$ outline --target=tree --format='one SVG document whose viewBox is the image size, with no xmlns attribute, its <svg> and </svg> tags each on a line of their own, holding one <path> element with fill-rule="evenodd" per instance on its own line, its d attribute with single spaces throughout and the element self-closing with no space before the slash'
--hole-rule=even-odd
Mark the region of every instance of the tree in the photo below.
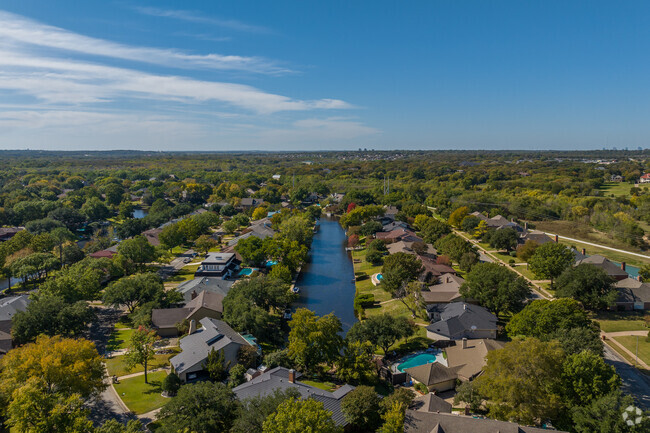
<svg viewBox="0 0 650 433">
<path fill-rule="evenodd" d="M 516 248 L 519 238 L 518 234 L 514 229 L 510 228 L 503 229 L 495 230 L 490 234 L 488 242 L 494 248 L 501 250 L 505 250 L 510 251 Z"/>
<path fill-rule="evenodd" d="M 205 234 L 198 237 L 194 244 L 197 249 L 207 255 L 210 249 L 214 248 L 218 246 L 218 242 L 210 235 Z"/>
<path fill-rule="evenodd" d="M 403 285 L 415 280 L 419 276 L 423 269 L 422 264 L 415 255 L 398 252 L 389 256 L 384 259 L 384 264 L 382 268 L 382 279 L 381 284 L 389 293 L 393 294 L 397 292 Z"/>
<path fill-rule="evenodd" d="M 237 354 L 237 358 L 238 364 L 243 365 L 246 369 L 250 368 L 254 368 L 257 366 L 258 358 L 258 352 L 256 347 L 248 345 L 240 347 Z"/>
<path fill-rule="evenodd" d="M 165 226 L 159 234 L 158 237 L 161 247 L 171 251 L 174 248 L 182 244 L 184 240 L 183 235 L 179 229 L 178 224 L 170 224 Z"/>
<path fill-rule="evenodd" d="M 106 219 L 110 214 L 110 212 L 103 202 L 99 198 L 95 197 L 89 197 L 86 201 L 81 208 L 81 212 L 86 216 L 88 220 L 93 221 L 100 221 Z"/>
<path fill-rule="evenodd" d="M 165 291 L 162 283 L 160 279 L 156 274 L 149 273 L 131 275 L 120 279 L 112 284 L 105 290 L 103 298 L 104 303 L 118 307 L 121 306 L 126 306 L 130 314 L 137 308 L 146 303 L 154 301 L 161 306 L 166 306 L 170 304 L 181 300 L 179 292 L 173 291 Z"/>
<path fill-rule="evenodd" d="M 227 220 L 229 221 L 225 221 L 222 225 L 223 230 L 227 233 L 230 234 L 234 233 L 239 227 L 239 226 L 236 222 L 232 220 Z"/>
<path fill-rule="evenodd" d="M 476 300 L 479 304 L 497 314 L 507 312 L 515 313 L 522 309 L 525 301 L 530 293 L 530 288 L 527 281 L 505 267 L 494 263 L 480 263 L 473 267 L 471 271 L 467 274 L 465 283 L 461 286 L 460 291 L 463 297 Z"/>
<path fill-rule="evenodd" d="M 283 220 L 279 228 L 279 235 L 282 237 L 291 241 L 295 241 L 302 245 L 307 245 L 310 243 L 313 236 L 313 224 L 310 220 L 307 215 L 299 214 Z"/>
<path fill-rule="evenodd" d="M 359 243 L 359 236 L 355 234 L 348 237 L 348 247 L 352 248 L 356 247 Z"/>
<path fill-rule="evenodd" d="M 0 375 L 0 389 L 5 396 L 11 395 L 16 390 L 24 385 L 32 379 L 42 380 L 44 388 L 48 393 L 58 393 L 65 396 L 71 396 L 77 394 L 85 398 L 102 391 L 106 386 L 103 382 L 104 374 L 104 368 L 102 360 L 92 342 L 81 339 L 70 339 L 57 336 L 51 337 L 39 336 L 34 343 L 29 343 L 9 351 L 0 361 L 1 370 Z"/>
<path fill-rule="evenodd" d="M 642 281 L 646 282 L 650 282 L 650 264 L 646 264 L 648 265 L 644 265 L 640 268 L 638 273 L 641 278 Z"/>
<path fill-rule="evenodd" d="M 102 288 L 102 283 L 106 280 L 118 275 L 120 271 L 110 259 L 106 258 L 95 259 L 93 258 L 87 258 L 83 260 L 54 273 L 51 278 L 47 279 L 42 286 L 41 291 L 49 293 L 63 298 L 66 302 L 71 303 L 82 300 L 93 300 L 97 298 Z"/>
<path fill-rule="evenodd" d="M 260 266 L 265 262 L 267 257 L 263 245 L 263 241 L 259 238 L 255 236 L 251 236 L 240 240 L 235 247 L 235 249 L 241 256 L 245 264 L 249 266 Z"/>
<path fill-rule="evenodd" d="M 118 246 L 117 250 L 118 254 L 118 260 L 122 259 L 125 271 L 129 274 L 133 273 L 136 270 L 143 270 L 144 264 L 153 261 L 156 257 L 155 247 L 149 243 L 144 236 L 139 235 L 133 238 L 122 241 Z"/>
<path fill-rule="evenodd" d="M 166 376 L 163 380 L 161 385 L 161 389 L 169 396 L 175 396 L 180 388 L 182 383 L 178 375 L 172 372 Z"/>
<path fill-rule="evenodd" d="M 12 337 L 17 344 L 23 344 L 34 341 L 41 334 L 50 336 L 59 335 L 66 337 L 78 337 L 84 333 L 95 316 L 92 310 L 87 303 L 81 301 L 71 304 L 66 303 L 64 299 L 47 293 L 42 293 L 33 299 L 24 311 L 17 312 L 12 319 Z"/>
<path fill-rule="evenodd" d="M 377 433 L 400 433 L 404 432 L 404 426 L 405 410 L 406 406 L 399 402 L 395 402 L 390 409 L 381 416 L 383 423 Z"/>
<path fill-rule="evenodd" d="M 412 329 L 408 320 L 404 317 L 394 317 L 387 313 L 380 315 L 372 316 L 362 321 L 355 323 L 348 332 L 346 338 L 350 341 L 369 341 L 375 346 L 381 348 L 385 354 L 388 353 L 389 348 L 400 339 L 412 335 Z"/>
<path fill-rule="evenodd" d="M 97 433 L 138 433 L 144 431 L 142 424 L 139 420 L 129 420 L 126 425 L 126 426 L 118 421 L 112 419 L 105 422 L 102 426 L 98 427 L 95 431 Z"/>
<path fill-rule="evenodd" d="M 600 335 L 600 331 L 599 326 L 595 325 L 590 327 L 581 327 L 554 331 L 543 339 L 548 340 L 557 340 L 567 355 L 578 353 L 587 350 L 601 356 L 603 355 L 603 342 Z"/>
<path fill-rule="evenodd" d="M 573 263 L 574 259 L 573 253 L 564 245 L 552 242 L 547 242 L 537 248 L 528 261 L 528 267 L 537 277 L 551 280 L 551 288 L 553 285 L 553 280 L 561 275 L 563 271 Z"/>
<path fill-rule="evenodd" d="M 557 289 L 556 293 L 558 297 L 570 297 L 580 301 L 587 309 L 603 309 L 612 305 L 616 298 L 617 292 L 613 285 L 614 279 L 608 275 L 603 269 L 590 264 L 583 263 L 575 267 L 567 269 L 557 280 Z"/>
<path fill-rule="evenodd" d="M 127 368 L 130 370 L 139 364 L 143 366 L 144 370 L 144 382 L 148 383 L 147 376 L 148 366 L 148 362 L 154 358 L 155 350 L 155 344 L 159 339 L 155 331 L 142 327 L 140 327 L 133 332 L 130 338 L 125 359 Z"/>
<path fill-rule="evenodd" d="M 449 224 L 455 227 L 460 227 L 461 224 L 463 220 L 468 214 L 469 210 L 466 206 L 462 206 L 453 211 L 450 215 L 448 221 Z"/>
<path fill-rule="evenodd" d="M 369 250 L 367 253 L 365 258 L 368 263 L 370 263 L 375 266 L 381 265 L 383 263 L 383 259 L 384 255 L 381 252 L 373 250 Z"/>
<path fill-rule="evenodd" d="M 304 308 L 299 308 L 293 315 L 289 323 L 290 331 L 289 335 L 288 354 L 293 359 L 297 366 L 305 371 L 314 372 L 317 366 L 323 363 L 330 365 L 338 358 L 340 350 L 343 345 L 343 340 L 339 334 L 342 330 L 341 322 L 333 313 L 320 317 L 316 316 L 314 312 Z"/>
<path fill-rule="evenodd" d="M 373 379 L 375 371 L 375 366 L 373 362 L 373 345 L 367 341 L 346 341 L 341 357 L 338 359 L 336 367 L 336 374 L 339 379 L 346 383 L 357 383 L 369 381 Z"/>
<path fill-rule="evenodd" d="M 53 210 L 48 213 L 48 218 L 58 221 L 64 225 L 69 230 L 74 230 L 78 229 L 85 220 L 85 217 L 80 212 L 73 208 L 65 206 Z"/>
<path fill-rule="evenodd" d="M 473 215 L 468 215 L 463 218 L 463 219 L 460 225 L 461 230 L 462 230 L 467 233 L 472 233 L 478 226 L 482 220 L 478 217 Z"/>
<path fill-rule="evenodd" d="M 269 278 L 275 279 L 281 281 L 286 284 L 290 284 L 292 280 L 292 274 L 289 268 L 285 265 L 279 263 L 273 266 L 268 274 Z"/>
<path fill-rule="evenodd" d="M 487 221 L 481 220 L 472 234 L 473 237 L 477 239 L 481 239 L 482 238 L 488 233 L 489 229 L 487 225 Z"/>
<path fill-rule="evenodd" d="M 616 373 L 614 367 L 606 364 L 602 357 L 590 351 L 584 351 L 579 353 L 568 356 L 562 367 L 562 374 L 564 397 L 569 404 L 573 406 L 585 406 L 598 399 L 619 389 L 621 384 L 620 378 Z"/>
<path fill-rule="evenodd" d="M 364 236 L 371 236 L 375 234 L 376 232 L 381 231 L 383 226 L 380 222 L 376 221 L 372 220 L 374 221 L 369 221 L 362 225 L 360 229 L 360 234 Z"/>
<path fill-rule="evenodd" d="M 232 428 L 229 433 L 249 433 L 262 431 L 264 421 L 268 416 L 277 411 L 278 406 L 286 400 L 300 398 L 300 394 L 295 388 L 289 388 L 285 389 L 276 389 L 271 393 L 264 396 L 260 396 L 244 399 L 241 403 L 241 408 Z"/>
<path fill-rule="evenodd" d="M 528 303 L 525 308 L 513 316 L 506 326 L 507 333 L 512 336 L 523 336 L 534 337 L 542 339 L 551 334 L 557 331 L 562 331 L 577 328 L 586 328 L 592 326 L 592 322 L 584 308 L 577 301 L 570 299 L 559 299 L 552 301 L 540 299 Z"/>
<path fill-rule="evenodd" d="M 218 382 L 221 382 L 225 380 L 227 376 L 228 370 L 230 367 L 230 362 L 226 362 L 225 355 L 223 349 L 217 350 L 212 349 L 208 354 L 205 364 L 205 369 L 208 373 L 211 380 Z"/>
<path fill-rule="evenodd" d="M 246 382 L 245 374 L 247 370 L 247 368 L 241 364 L 236 364 L 229 370 L 228 381 L 228 385 L 232 388 L 234 388 L 245 382 Z"/>
<path fill-rule="evenodd" d="M 265 218 L 267 215 L 267 208 L 261 206 L 256 208 L 253 212 L 252 217 L 253 220 L 259 220 Z"/>
<path fill-rule="evenodd" d="M 323 403 L 312 399 L 300 400 L 288 399 L 279 405 L 276 412 L 272 413 L 264 422 L 262 432 L 265 433 L 301 433 L 305 432 L 316 433 L 342 433 L 342 429 L 336 426 L 331 417 L 332 413 L 324 409 Z"/>
<path fill-rule="evenodd" d="M 419 215 L 416 219 L 416 226 L 419 227 L 420 231 L 425 242 L 430 243 L 435 243 L 439 239 L 448 234 L 451 233 L 451 227 L 446 223 L 435 218 L 431 217 L 425 217 L 421 219 Z M 421 220 L 418 223 L 418 218 Z"/>
<path fill-rule="evenodd" d="M 593 401 L 588 406 L 576 406 L 571 409 L 572 429 L 577 433 L 640 433 L 650 431 L 650 413 L 647 411 L 636 410 L 635 403 L 633 397 L 629 395 L 623 395 L 619 390 Z M 623 415 L 627 412 L 628 416 L 624 418 Z M 632 425 L 627 424 L 628 419 Z"/>
<path fill-rule="evenodd" d="M 176 433 L 184 431 L 200 433 L 227 432 L 232 426 L 239 411 L 239 402 L 230 388 L 220 383 L 204 382 L 182 386 L 175 397 L 161 409 L 157 417 L 159 426 L 156 431 L 162 433 Z"/>
<path fill-rule="evenodd" d="M 393 297 L 399 300 L 412 313 L 412 317 L 415 318 L 422 309 L 426 306 L 422 297 L 421 294 L 423 287 L 423 283 L 417 281 L 413 281 L 407 284 L 403 284 L 393 293 Z"/>
<path fill-rule="evenodd" d="M 358 386 L 344 397 L 341 402 L 341 410 L 346 421 L 351 424 L 355 431 L 375 431 L 380 422 L 379 409 L 380 399 L 373 387 L 367 386 Z"/>
<path fill-rule="evenodd" d="M 383 398 L 380 402 L 380 407 L 381 411 L 385 413 L 389 411 L 393 406 L 396 403 L 402 404 L 404 408 L 408 408 L 411 404 L 415 397 L 414 393 L 411 389 L 407 388 L 400 387 L 394 389 L 393 393 Z"/>
<path fill-rule="evenodd" d="M 471 244 L 461 237 L 454 234 L 449 234 L 438 240 L 435 245 L 439 252 L 452 258 L 455 262 L 459 262 L 463 255 L 463 254 L 468 253 L 475 252 L 475 248 Z"/>
<path fill-rule="evenodd" d="M 534 338 L 526 339 L 516 339 L 506 344 L 503 349 L 491 351 L 487 356 L 487 364 L 482 375 L 475 380 L 478 391 L 488 399 L 488 409 L 491 416 L 497 419 L 508 420 L 530 425 L 541 420 L 555 419 L 564 405 L 559 391 L 562 383 L 561 369 L 557 367 L 563 365 L 565 354 L 557 342 L 543 342 Z"/>
<path fill-rule="evenodd" d="M 528 240 L 523 244 L 518 246 L 516 252 L 518 258 L 524 262 L 528 262 L 535 252 L 539 245 L 536 241 L 532 240 Z"/>
<path fill-rule="evenodd" d="M 467 404 L 472 412 L 475 412 L 479 410 L 483 400 L 483 397 L 476 388 L 475 383 L 471 381 L 462 382 L 457 388 L 456 386 L 456 393 L 454 397 L 454 405 L 458 405 L 462 402 Z"/>
</svg>

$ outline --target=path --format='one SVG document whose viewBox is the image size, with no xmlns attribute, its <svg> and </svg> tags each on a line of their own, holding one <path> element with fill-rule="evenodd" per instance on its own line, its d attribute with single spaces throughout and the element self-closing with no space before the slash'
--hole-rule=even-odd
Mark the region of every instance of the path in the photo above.
<svg viewBox="0 0 650 433">
<path fill-rule="evenodd" d="M 612 343 L 629 356 L 633 359 L 635 359 L 639 366 L 644 369 L 650 371 L 650 367 L 641 359 L 636 356 L 636 354 L 628 349 L 614 338 L 612 337 L 621 336 L 641 336 L 646 337 L 648 333 L 644 331 L 622 331 L 622 332 L 607 333 L 601 332 L 601 335 L 603 335 L 607 338 L 606 343 L 612 346 L 611 342 Z M 626 359 L 625 362 L 629 363 Z M 641 334 L 637 333 L 641 332 Z"/>
<path fill-rule="evenodd" d="M 160 268 L 158 272 L 163 279 L 167 278 L 181 270 L 187 264 L 185 261 L 188 257 L 191 261 L 193 258 L 194 250 L 189 249 L 174 259 L 168 264 Z"/>
<path fill-rule="evenodd" d="M 118 381 L 124 380 L 144 375 L 144 371 L 140 371 L 142 372 L 137 372 L 118 377 Z M 161 371 L 171 371 L 170 367 L 165 367 L 156 369 L 148 370 L 146 374 L 150 374 L 155 373 Z"/>
<path fill-rule="evenodd" d="M 604 347 L 604 357 L 607 363 L 614 366 L 619 376 L 621 377 L 623 386 L 622 387 L 624 392 L 633 396 L 636 400 L 638 405 L 645 409 L 650 409 L 650 379 L 644 374 L 631 365 L 613 349 L 609 346 L 606 340 Z"/>
<path fill-rule="evenodd" d="M 605 249 L 612 251 L 621 253 L 646 259 L 646 260 L 650 260 L 650 256 L 645 255 L 624 250 L 593 243 L 578 239 L 571 238 L 551 233 L 545 233 L 543 233 L 547 235 L 553 237 L 557 236 L 560 238 L 571 241 L 600 248 Z"/>
</svg>

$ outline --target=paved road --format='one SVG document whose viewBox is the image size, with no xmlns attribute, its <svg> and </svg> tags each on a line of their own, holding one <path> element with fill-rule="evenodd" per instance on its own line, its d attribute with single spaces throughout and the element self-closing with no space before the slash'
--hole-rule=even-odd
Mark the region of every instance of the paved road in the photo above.
<svg viewBox="0 0 650 433">
<path fill-rule="evenodd" d="M 624 250 L 614 248 L 598 244 L 593 243 L 578 239 L 571 238 L 564 236 L 556 235 L 560 238 L 574 242 L 578 242 L 579 243 L 597 247 L 608 250 L 626 254 L 639 257 L 650 260 L 650 256 L 645 255 Z M 547 235 L 553 237 L 557 234 L 549 233 L 544 233 Z"/>
<path fill-rule="evenodd" d="M 193 259 L 194 250 L 190 249 L 181 254 L 176 258 L 172 260 L 169 264 L 164 266 L 160 268 L 159 273 L 161 278 L 165 279 L 181 270 L 187 263 L 186 259 Z"/>
<path fill-rule="evenodd" d="M 628 394 L 632 395 L 636 400 L 638 405 L 645 409 L 650 409 L 650 378 L 629 364 L 619 355 L 605 344 L 604 347 L 604 356 L 607 363 L 614 366 L 617 372 L 621 378 L 623 383 L 623 391 Z"/>
</svg>

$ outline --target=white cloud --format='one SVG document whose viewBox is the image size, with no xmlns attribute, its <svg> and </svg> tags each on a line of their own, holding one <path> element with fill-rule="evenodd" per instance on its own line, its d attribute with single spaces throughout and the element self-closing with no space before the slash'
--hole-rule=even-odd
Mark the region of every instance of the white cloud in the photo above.
<svg viewBox="0 0 650 433">
<path fill-rule="evenodd" d="M 308 142 L 326 142 L 330 140 L 350 140 L 361 137 L 381 134 L 380 130 L 365 125 L 357 121 L 345 118 L 334 117 L 324 119 L 312 118 L 300 120 L 293 122 L 292 128 L 285 128 L 262 131 L 259 135 L 262 141 L 269 142 L 268 141 L 281 143 Z"/>
<path fill-rule="evenodd" d="M 285 74 L 293 71 L 274 62 L 259 57 L 213 54 L 192 54 L 176 50 L 145 47 L 130 46 L 92 37 L 85 36 L 56 27 L 43 24 L 8 12 L 0 11 L 0 46 L 7 45 L 11 42 L 31 46 L 43 47 L 80 53 L 87 55 L 101 56 L 173 67 L 186 68 L 197 68 L 227 70 L 234 70 L 268 74 Z"/>
<path fill-rule="evenodd" d="M 152 7 L 135 7 L 134 10 L 146 15 L 168 18 L 178 19 L 183 21 L 213 25 L 239 31 L 243 31 L 257 33 L 271 33 L 270 29 L 264 27 L 247 24 L 237 20 L 229 19 L 221 19 L 212 17 L 208 17 L 191 11 L 183 10 L 171 10 Z"/>
</svg>

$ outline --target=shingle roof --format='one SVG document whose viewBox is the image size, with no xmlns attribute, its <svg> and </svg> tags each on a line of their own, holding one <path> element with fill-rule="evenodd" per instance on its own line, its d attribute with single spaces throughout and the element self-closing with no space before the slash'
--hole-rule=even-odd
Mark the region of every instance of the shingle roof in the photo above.
<svg viewBox="0 0 650 433">
<path fill-rule="evenodd" d="M 456 379 L 457 375 L 455 368 L 452 368 L 445 366 L 438 362 L 433 362 L 405 369 L 404 372 L 408 373 L 414 379 L 428 386 L 434 385 L 443 382 Z"/>
<path fill-rule="evenodd" d="M 194 309 L 186 308 L 168 308 L 164 309 L 152 309 L 152 323 L 155 328 L 172 328 L 178 323 L 183 322 L 191 313 Z"/>
<path fill-rule="evenodd" d="M 404 423 L 404 432 L 407 433 L 520 433 L 548 433 L 549 430 L 533 427 L 521 426 L 517 424 L 508 422 L 489 419 L 477 418 L 452 414 L 424 412 L 411 410 L 407 410 Z M 558 433 L 567 433 L 565 432 L 555 431 Z"/>
<path fill-rule="evenodd" d="M 641 282 L 632 278 L 627 278 L 615 283 L 618 290 L 618 297 L 616 302 L 621 303 L 650 303 L 650 284 Z"/>
<path fill-rule="evenodd" d="M 239 399 L 243 399 L 251 397 L 270 395 L 276 389 L 286 389 L 291 388 L 295 389 L 300 393 L 302 398 L 312 398 L 323 403 L 325 409 L 332 412 L 332 417 L 336 424 L 343 426 L 347 424 L 341 411 L 340 405 L 341 399 L 355 388 L 349 385 L 345 385 L 333 392 L 329 392 L 306 384 L 296 380 L 293 382 L 289 382 L 289 370 L 283 367 L 278 367 L 264 373 L 248 382 L 234 388 L 233 391 Z M 298 372 L 295 379 L 299 378 Z"/>
<path fill-rule="evenodd" d="M 439 319 L 426 327 L 428 331 L 445 336 L 449 338 L 455 338 L 474 329 L 483 330 L 497 330 L 497 317 L 484 308 L 479 306 L 462 302 L 453 302 L 448 304 L 434 304 L 427 307 L 427 311 L 435 316 L 439 316 Z"/>
<path fill-rule="evenodd" d="M 28 295 L 19 295 L 0 299 L 0 321 L 11 320 L 16 313 L 20 311 L 25 311 L 30 302 Z"/>
<path fill-rule="evenodd" d="M 447 357 L 447 363 L 450 368 L 456 368 L 456 372 L 461 379 L 470 379 L 479 374 L 483 369 L 486 364 L 486 357 L 488 353 L 493 350 L 503 349 L 504 343 L 490 339 L 474 339 L 465 341 L 465 349 L 460 341 L 454 346 L 447 347 L 445 350 Z"/>
<path fill-rule="evenodd" d="M 413 400 L 413 408 L 419 411 L 430 412 L 452 413 L 452 405 L 444 400 L 433 393 L 429 393 L 425 395 L 417 397 Z"/>
<path fill-rule="evenodd" d="M 193 291 L 197 294 L 204 291 L 220 294 L 226 296 L 235 281 L 229 280 L 224 280 L 220 278 L 210 277 L 198 277 L 180 284 L 176 290 L 182 294 L 187 301 L 191 300 L 191 295 Z"/>
<path fill-rule="evenodd" d="M 590 264 L 602 268 L 608 275 L 613 276 L 628 276 L 627 272 L 621 269 L 621 267 L 613 263 L 608 259 L 600 255 L 593 255 L 576 262 L 576 266 L 583 264 Z"/>
</svg>

